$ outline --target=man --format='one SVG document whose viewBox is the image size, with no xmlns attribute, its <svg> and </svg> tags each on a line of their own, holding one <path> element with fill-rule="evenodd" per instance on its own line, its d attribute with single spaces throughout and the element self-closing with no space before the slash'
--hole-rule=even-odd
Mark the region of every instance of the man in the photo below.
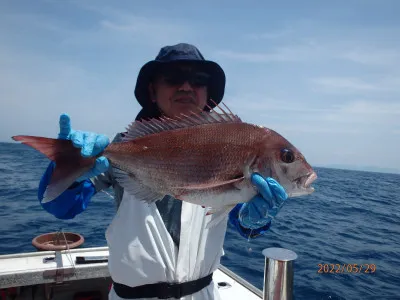
<svg viewBox="0 0 400 300">
<path fill-rule="evenodd" d="M 219 266 L 227 224 L 226 218 L 210 229 L 205 227 L 214 217 L 207 215 L 203 207 L 185 202 L 166 196 L 155 203 L 148 205 L 123 190 L 114 177 L 112 169 L 106 157 L 100 157 L 92 170 L 80 178 L 58 198 L 46 203 L 41 203 L 44 209 L 61 219 L 69 219 L 85 210 L 92 196 L 103 189 L 113 186 L 118 207 L 116 215 L 106 232 L 106 237 L 109 248 L 109 270 L 114 283 L 109 295 L 109 299 L 152 299 L 156 298 L 201 299 L 219 299 L 218 290 L 212 280 L 212 274 Z M 225 74 L 217 63 L 205 60 L 197 48 L 184 43 L 162 48 L 155 60 L 146 63 L 141 69 L 138 76 L 135 91 L 135 95 L 142 108 L 136 119 L 144 119 L 157 118 L 164 115 L 171 118 L 179 114 L 200 109 L 208 110 L 207 104 L 212 107 L 223 99 L 225 84 Z M 287 197 L 282 187 L 271 178 L 265 179 L 254 173 L 251 180 L 260 193 L 248 203 L 238 205 L 229 213 L 229 219 L 243 237 L 252 238 L 268 230 L 272 218 L 281 207 Z M 60 118 L 60 131 L 59 138 L 72 140 L 75 146 L 82 148 L 81 153 L 85 156 L 93 156 L 101 152 L 109 143 L 108 139 L 104 136 L 93 133 L 71 130 L 69 117 L 63 114 Z M 42 200 L 44 191 L 48 183 L 55 165 L 51 163 L 42 178 L 39 190 L 39 199 Z M 125 134 L 121 133 L 115 137 L 113 142 L 120 142 Z"/>
</svg>

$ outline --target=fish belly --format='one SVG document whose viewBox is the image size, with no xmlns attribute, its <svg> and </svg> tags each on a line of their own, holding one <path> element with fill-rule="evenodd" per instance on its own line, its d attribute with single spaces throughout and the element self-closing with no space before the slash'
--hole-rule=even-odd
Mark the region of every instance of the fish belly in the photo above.
<svg viewBox="0 0 400 300">
<path fill-rule="evenodd" d="M 180 200 L 207 207 L 211 207 L 216 209 L 235 205 L 241 203 L 247 202 L 257 194 L 255 188 L 246 180 L 239 184 L 232 184 L 226 187 L 224 186 L 216 188 L 192 191 L 173 191 L 177 194 L 176 197 Z"/>
</svg>

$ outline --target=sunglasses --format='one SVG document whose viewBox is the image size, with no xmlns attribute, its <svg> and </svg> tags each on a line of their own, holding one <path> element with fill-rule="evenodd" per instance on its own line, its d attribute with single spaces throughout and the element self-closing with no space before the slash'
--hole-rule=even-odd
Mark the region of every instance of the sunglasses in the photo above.
<svg viewBox="0 0 400 300">
<path fill-rule="evenodd" d="M 204 72 L 198 71 L 190 71 L 179 69 L 174 69 L 172 70 L 165 71 L 161 73 L 164 82 L 170 85 L 181 85 L 187 81 L 191 85 L 195 87 L 200 87 L 208 85 L 210 80 L 210 75 Z"/>
</svg>

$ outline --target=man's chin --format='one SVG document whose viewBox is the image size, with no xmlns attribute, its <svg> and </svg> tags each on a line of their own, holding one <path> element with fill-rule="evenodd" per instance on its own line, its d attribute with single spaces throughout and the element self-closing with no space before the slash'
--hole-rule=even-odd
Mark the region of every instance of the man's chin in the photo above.
<svg viewBox="0 0 400 300">
<path fill-rule="evenodd" d="M 184 104 L 192 105 L 196 105 L 196 101 L 192 100 L 194 99 L 189 99 L 190 98 L 186 99 L 178 99 L 174 101 L 174 103 L 180 105 L 178 104 L 186 105 Z"/>
<path fill-rule="evenodd" d="M 190 103 L 174 103 L 173 112 L 174 115 L 177 116 L 182 115 L 180 114 L 190 115 L 193 113 L 199 113 L 200 109 L 199 108 L 196 104 Z"/>
<path fill-rule="evenodd" d="M 198 105 L 197 103 L 189 102 L 177 101 L 174 104 L 174 108 L 175 106 L 176 110 L 185 110 L 189 109 L 189 108 L 193 110 L 193 109 L 197 109 L 198 111 Z"/>
</svg>

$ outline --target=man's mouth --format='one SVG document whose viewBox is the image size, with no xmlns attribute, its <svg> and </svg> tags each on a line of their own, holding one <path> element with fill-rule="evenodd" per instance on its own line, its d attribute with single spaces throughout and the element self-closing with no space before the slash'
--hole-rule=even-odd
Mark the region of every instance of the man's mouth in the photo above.
<svg viewBox="0 0 400 300">
<path fill-rule="evenodd" d="M 176 102 L 186 104 L 195 104 L 195 103 L 194 99 L 187 97 L 183 98 L 178 98 L 174 101 Z"/>
</svg>

